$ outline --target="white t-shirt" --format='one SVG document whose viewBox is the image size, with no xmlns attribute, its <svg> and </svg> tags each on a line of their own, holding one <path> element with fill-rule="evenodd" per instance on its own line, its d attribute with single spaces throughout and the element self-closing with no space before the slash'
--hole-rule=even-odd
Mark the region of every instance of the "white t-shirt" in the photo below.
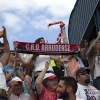
<svg viewBox="0 0 100 100">
<path fill-rule="evenodd" d="M 100 57 L 99 55 L 99 59 L 97 55 L 95 58 L 95 62 L 94 75 L 94 79 L 95 79 L 99 76 L 100 78 Z"/>
<path fill-rule="evenodd" d="M 5 89 L 3 90 L 7 91 L 6 81 L 5 76 L 2 70 L 3 70 L 3 66 L 1 62 L 0 63 L 0 89 Z"/>
<path fill-rule="evenodd" d="M 76 96 L 83 99 L 84 100 L 100 100 L 100 93 L 95 87 L 91 86 L 84 86 L 78 83 L 78 87 L 77 91 Z"/>
<path fill-rule="evenodd" d="M 85 100 L 81 98 L 80 98 L 76 96 L 76 100 Z M 56 99 L 59 100 L 64 100 L 62 99 Z"/>
<path fill-rule="evenodd" d="M 19 97 L 13 94 L 11 94 L 10 99 L 11 100 L 31 100 L 30 97 L 30 96 L 31 95 L 27 94 L 22 93 Z"/>
<path fill-rule="evenodd" d="M 85 100 L 81 98 L 80 98 L 76 96 L 76 100 Z"/>
<path fill-rule="evenodd" d="M 35 67 L 35 71 L 42 71 L 45 67 L 45 62 L 48 60 L 50 60 L 50 56 L 48 55 L 39 55 L 34 63 Z M 53 69 L 51 65 L 49 65 L 48 71 L 53 71 Z"/>
</svg>

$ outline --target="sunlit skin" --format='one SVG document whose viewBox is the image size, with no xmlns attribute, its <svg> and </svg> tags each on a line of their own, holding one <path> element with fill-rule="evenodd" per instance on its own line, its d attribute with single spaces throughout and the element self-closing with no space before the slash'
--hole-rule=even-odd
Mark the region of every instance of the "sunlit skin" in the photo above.
<svg viewBox="0 0 100 100">
<path fill-rule="evenodd" d="M 22 82 L 17 82 L 17 84 L 14 84 L 14 86 L 12 88 L 13 93 L 18 96 L 20 96 L 20 95 L 23 91 L 23 87 Z"/>
<path fill-rule="evenodd" d="M 41 38 L 40 43 L 45 43 L 45 41 L 46 40 L 42 39 Z"/>
<path fill-rule="evenodd" d="M 55 78 L 51 80 L 48 80 L 47 86 L 48 90 L 50 90 L 52 92 L 56 90 L 58 85 L 57 78 Z"/>
<path fill-rule="evenodd" d="M 18 42 L 16 42 L 15 41 L 14 46 L 15 51 L 18 46 Z"/>
<path fill-rule="evenodd" d="M 100 50 L 100 40 L 99 40 L 96 46 L 96 49 L 99 50 Z"/>
<path fill-rule="evenodd" d="M 74 92 L 73 94 L 73 90 L 72 86 L 67 85 L 69 86 L 65 85 L 65 81 L 64 80 L 60 80 L 60 82 L 59 82 L 57 90 L 58 94 L 58 98 L 65 100 L 76 100 L 76 97 Z"/>
<path fill-rule="evenodd" d="M 9 57 L 9 60 L 7 61 L 12 61 L 13 62 L 15 57 L 13 52 L 12 51 Z"/>
<path fill-rule="evenodd" d="M 66 90 L 66 85 L 65 87 L 64 82 L 65 81 L 61 80 L 58 85 L 57 89 L 58 95 L 59 98 L 61 94 L 62 93 Z"/>
<path fill-rule="evenodd" d="M 85 84 L 85 80 L 88 79 L 90 79 L 89 74 L 88 75 L 87 71 L 83 71 L 85 72 L 82 74 L 80 73 L 77 78 L 78 82 L 79 83 L 83 85 L 87 86 L 87 84 Z"/>
</svg>

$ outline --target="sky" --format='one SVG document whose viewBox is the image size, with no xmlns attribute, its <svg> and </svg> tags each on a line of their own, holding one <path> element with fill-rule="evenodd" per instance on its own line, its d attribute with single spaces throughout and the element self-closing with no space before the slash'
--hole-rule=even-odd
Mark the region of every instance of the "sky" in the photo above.
<svg viewBox="0 0 100 100">
<path fill-rule="evenodd" d="M 28 42 L 34 42 L 37 38 L 42 37 L 44 37 L 45 40 L 48 40 L 49 43 L 55 43 L 57 37 L 60 32 L 60 30 L 59 25 L 55 25 L 48 28 L 48 26 L 47 28 L 48 23 L 62 21 L 66 24 L 66 33 L 68 36 L 68 25 L 70 14 L 75 4 L 76 0 L 0 0 L 0 31 L 2 28 L 2 26 L 5 26 L 7 31 L 7 37 L 9 42 L 10 48 L 12 51 L 13 49 L 13 41 Z M 4 40 L 0 39 L 1 42 Z"/>
</svg>

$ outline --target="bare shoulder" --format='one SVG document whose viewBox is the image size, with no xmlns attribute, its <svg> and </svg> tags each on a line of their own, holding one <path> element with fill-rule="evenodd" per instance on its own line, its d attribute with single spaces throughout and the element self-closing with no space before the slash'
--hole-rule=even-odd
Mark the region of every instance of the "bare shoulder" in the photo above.
<svg viewBox="0 0 100 100">
<path fill-rule="evenodd" d="M 30 79 L 30 77 L 31 76 L 27 75 L 25 77 L 26 81 L 28 79 Z"/>
</svg>

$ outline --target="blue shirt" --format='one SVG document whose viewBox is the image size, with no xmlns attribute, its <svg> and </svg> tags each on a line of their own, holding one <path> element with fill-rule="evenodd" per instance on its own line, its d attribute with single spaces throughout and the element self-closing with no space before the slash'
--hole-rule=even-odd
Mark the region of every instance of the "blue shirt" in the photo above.
<svg viewBox="0 0 100 100">
<path fill-rule="evenodd" d="M 3 70 L 3 71 L 5 75 L 5 76 L 11 72 L 13 68 L 13 66 L 10 66 L 6 65 Z M 19 77 L 16 71 L 12 74 L 12 75 L 9 80 L 6 81 L 8 88 L 10 84 L 10 82 L 14 77 Z M 20 70 L 21 73 L 23 73 L 23 68 L 19 66 L 16 67 Z"/>
</svg>

